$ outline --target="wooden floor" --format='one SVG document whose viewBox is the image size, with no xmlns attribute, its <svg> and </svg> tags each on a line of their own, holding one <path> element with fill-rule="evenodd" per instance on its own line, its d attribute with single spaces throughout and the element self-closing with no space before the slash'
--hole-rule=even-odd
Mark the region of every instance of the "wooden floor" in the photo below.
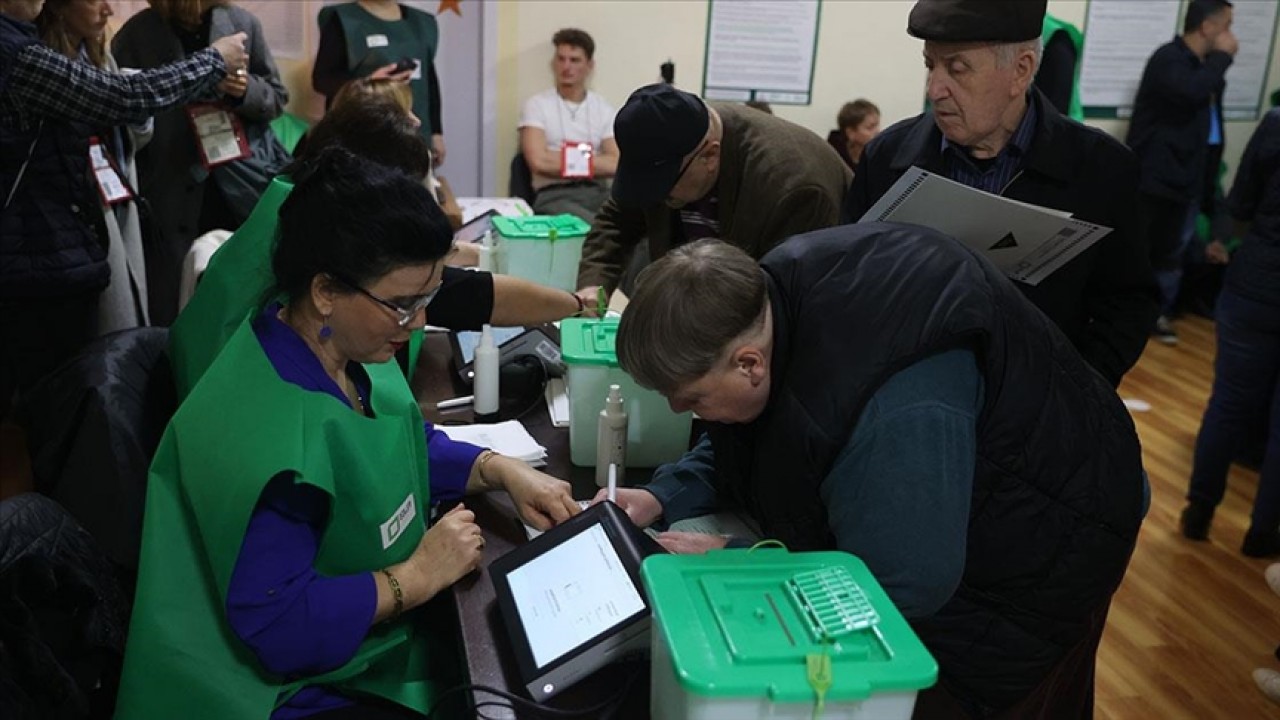
<svg viewBox="0 0 1280 720">
<path fill-rule="evenodd" d="M 1129 571 L 1113 603 L 1098 660 L 1096 717 L 1104 720 L 1280 718 L 1280 706 L 1271 704 L 1257 689 L 1250 676 L 1254 667 L 1280 668 L 1273 653 L 1280 642 L 1280 599 L 1268 589 L 1262 574 L 1269 561 L 1247 558 L 1239 552 L 1257 486 L 1257 473 L 1233 467 L 1226 498 L 1217 511 L 1208 543 L 1183 540 L 1178 530 L 1197 431 L 1211 386 L 1214 336 L 1212 323 L 1197 317 L 1178 321 L 1181 344 L 1172 348 L 1152 342 L 1120 388 L 1121 396 L 1149 402 L 1151 411 L 1132 413 L 1143 444 L 1145 462 L 1154 495 Z"/>
</svg>

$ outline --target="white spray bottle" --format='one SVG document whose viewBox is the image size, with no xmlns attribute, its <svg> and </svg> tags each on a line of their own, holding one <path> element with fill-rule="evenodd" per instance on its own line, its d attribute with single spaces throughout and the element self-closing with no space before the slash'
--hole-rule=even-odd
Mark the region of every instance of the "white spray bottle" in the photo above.
<svg viewBox="0 0 1280 720">
<path fill-rule="evenodd" d="M 599 487 L 607 487 L 610 464 L 616 466 L 617 477 L 621 478 L 625 473 L 628 426 L 628 419 L 619 385 L 611 384 L 604 407 L 600 413 L 598 420 L 596 468 L 596 482 Z"/>
<path fill-rule="evenodd" d="M 499 403 L 499 351 L 494 343 L 491 326 L 485 323 L 482 328 L 481 340 L 475 351 L 473 367 L 473 411 L 475 421 L 479 423 L 498 421 Z"/>
</svg>

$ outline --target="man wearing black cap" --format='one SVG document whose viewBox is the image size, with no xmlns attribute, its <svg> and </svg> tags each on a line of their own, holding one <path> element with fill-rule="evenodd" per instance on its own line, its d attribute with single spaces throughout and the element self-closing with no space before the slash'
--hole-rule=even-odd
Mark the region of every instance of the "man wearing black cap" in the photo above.
<svg viewBox="0 0 1280 720">
<path fill-rule="evenodd" d="M 742 105 L 706 102 L 669 84 L 654 84 L 635 91 L 614 119 L 614 136 L 621 153 L 611 195 L 597 215 L 585 243 L 578 278 L 578 288 L 591 293 L 598 286 L 612 292 L 636 244 L 648 237 L 650 257 L 656 259 L 675 246 L 707 237 L 724 239 L 758 258 L 787 237 L 837 224 L 841 200 L 850 179 L 848 168 L 821 138 L 804 128 Z"/>
<path fill-rule="evenodd" d="M 1138 173 L 1134 154 L 1106 134 L 1065 118 L 1031 83 L 1036 73 L 1046 0 L 919 0 L 909 15 L 908 33 L 923 40 L 931 110 L 887 129 L 866 148 L 845 201 L 841 220 L 854 223 L 913 165 L 970 186 L 1019 201 L 1070 212 L 1076 218 L 1113 228 L 1111 233 L 1035 286 L 1018 284 L 1019 289 L 1059 326 L 1090 365 L 1115 386 L 1139 357 L 1156 316 L 1158 292 L 1136 214 Z"/>
</svg>

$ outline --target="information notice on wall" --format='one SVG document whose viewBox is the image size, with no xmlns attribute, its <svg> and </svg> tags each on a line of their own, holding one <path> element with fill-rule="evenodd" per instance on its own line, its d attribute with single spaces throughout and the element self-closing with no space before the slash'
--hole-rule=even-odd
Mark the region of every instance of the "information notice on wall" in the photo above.
<svg viewBox="0 0 1280 720">
<path fill-rule="evenodd" d="M 821 0 L 710 0 L 709 5 L 706 57 L 703 82 L 703 96 L 708 99 L 736 101 L 758 100 L 779 104 L 808 105 L 811 100 Z"/>
<path fill-rule="evenodd" d="M 1267 73 L 1272 57 L 1272 48 L 1275 40 L 1280 4 L 1274 0 L 1236 0 L 1233 11 L 1234 15 L 1232 30 L 1237 37 L 1240 47 L 1232 65 L 1225 76 L 1227 85 L 1223 100 L 1223 114 L 1227 120 L 1254 120 L 1258 118 L 1265 101 Z"/>
<path fill-rule="evenodd" d="M 1180 0 L 1089 0 L 1084 30 L 1085 37 L 1079 77 L 1079 93 L 1086 115 L 1092 117 L 1128 117 L 1131 113 L 1134 100 L 1145 64 L 1154 50 L 1171 39 L 1178 30 L 1180 17 Z"/>
</svg>

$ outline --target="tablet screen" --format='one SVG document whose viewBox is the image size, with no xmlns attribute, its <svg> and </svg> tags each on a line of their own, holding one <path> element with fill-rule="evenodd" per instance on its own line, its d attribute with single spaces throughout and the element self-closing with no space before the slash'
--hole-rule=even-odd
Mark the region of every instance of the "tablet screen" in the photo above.
<svg viewBox="0 0 1280 720">
<path fill-rule="evenodd" d="M 508 580 L 515 605 L 523 625 L 535 664 L 544 667 L 576 648 L 645 610 L 645 604 L 603 527 L 597 523 L 509 573 Z"/>
</svg>

